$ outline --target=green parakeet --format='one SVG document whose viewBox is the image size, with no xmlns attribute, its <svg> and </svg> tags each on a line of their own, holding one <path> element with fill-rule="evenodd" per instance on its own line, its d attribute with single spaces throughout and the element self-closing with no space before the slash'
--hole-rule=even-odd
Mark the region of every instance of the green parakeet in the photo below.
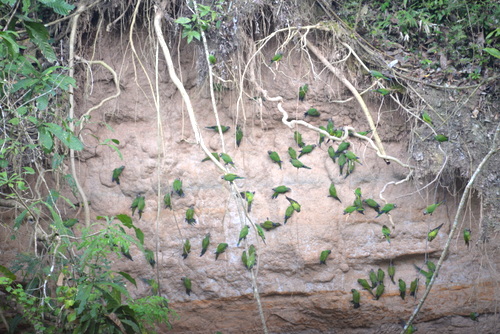
<svg viewBox="0 0 500 334">
<path fill-rule="evenodd" d="M 146 248 L 144 251 L 145 257 L 148 262 L 151 266 L 153 268 L 154 268 L 156 263 L 155 258 L 154 252 L 151 250 Z"/>
<path fill-rule="evenodd" d="M 263 223 L 259 223 L 261 224 L 259 225 L 267 231 L 273 230 L 274 229 L 282 225 L 279 223 L 275 223 L 269 220 L 267 220 Z"/>
<path fill-rule="evenodd" d="M 216 61 L 216 57 L 212 54 L 211 53 L 208 57 L 209 62 L 211 65 L 215 65 L 217 60 Z"/>
<path fill-rule="evenodd" d="M 479 313 L 477 312 L 472 312 L 469 314 L 469 318 L 474 321 L 478 321 Z"/>
<path fill-rule="evenodd" d="M 248 257 L 246 252 L 245 249 L 242 253 L 241 259 L 243 264 L 244 264 L 245 268 L 249 269 L 248 268 L 247 264 L 248 260 Z"/>
<path fill-rule="evenodd" d="M 273 162 L 278 164 L 280 168 L 281 170 L 282 168 L 281 162 L 282 164 L 282 162 L 277 152 L 268 150 L 268 154 L 269 156 Z"/>
<path fill-rule="evenodd" d="M 359 291 L 355 289 L 351 289 L 352 295 L 352 299 L 351 303 L 353 303 L 354 310 L 360 307 L 360 295 Z"/>
<path fill-rule="evenodd" d="M 240 126 L 238 124 L 237 126 L 235 135 L 236 139 L 236 143 L 239 148 L 240 145 L 244 135 L 242 130 Z"/>
<path fill-rule="evenodd" d="M 311 168 L 305 165 L 300 161 L 297 159 L 290 159 L 291 164 L 298 169 L 300 168 L 311 169 Z"/>
<path fill-rule="evenodd" d="M 327 197 L 331 197 L 337 200 L 341 203 L 342 203 L 337 194 L 336 188 L 333 182 L 332 182 L 329 189 L 329 196 Z"/>
<path fill-rule="evenodd" d="M 209 246 L 210 242 L 210 233 L 207 233 L 202 241 L 202 250 L 200 256 L 200 257 L 204 255 L 206 252 Z"/>
<path fill-rule="evenodd" d="M 445 142 L 449 140 L 450 139 L 446 136 L 441 134 L 437 134 L 439 135 L 434 136 L 434 139 L 439 142 L 442 143 L 440 142 Z"/>
<path fill-rule="evenodd" d="M 304 100 L 309 88 L 308 84 L 305 84 L 299 88 L 299 101 L 304 101 Z"/>
<path fill-rule="evenodd" d="M 357 207 L 355 206 L 349 206 L 345 208 L 343 212 L 344 215 L 354 213 L 352 212 L 357 211 Z"/>
<path fill-rule="evenodd" d="M 432 120 L 430 116 L 427 112 L 423 111 L 422 114 L 422 120 L 432 126 L 433 126 L 433 124 Z"/>
<path fill-rule="evenodd" d="M 419 279 L 417 277 L 415 280 L 411 282 L 410 287 L 410 296 L 412 296 L 416 298 L 416 295 L 418 288 Z"/>
<path fill-rule="evenodd" d="M 131 205 L 132 213 L 132 217 L 135 213 L 135 211 L 138 207 L 140 200 L 139 198 L 142 196 L 137 195 L 135 199 L 133 201 Z"/>
<path fill-rule="evenodd" d="M 436 208 L 440 206 L 440 205 L 444 203 L 444 201 L 441 201 L 441 202 L 429 205 L 430 206 L 427 206 L 423 213 L 425 215 L 430 214 L 428 215 L 432 215 Z"/>
<path fill-rule="evenodd" d="M 382 283 L 378 285 L 376 289 L 375 296 L 375 300 L 378 300 L 382 295 L 384 293 L 385 287 L 383 283 Z"/>
<path fill-rule="evenodd" d="M 388 89 L 383 88 L 379 88 L 371 91 L 376 92 L 384 96 L 389 94 L 393 91 Z"/>
<path fill-rule="evenodd" d="M 347 161 L 347 159 L 344 153 L 341 153 L 338 157 L 338 161 L 337 161 L 339 166 L 340 174 L 341 176 L 343 173 L 343 169 Z"/>
<path fill-rule="evenodd" d="M 375 200 L 371 199 L 366 199 L 362 201 L 369 206 L 368 207 L 372 208 L 373 209 L 378 213 L 380 213 L 379 208 L 380 210 L 380 206 Z"/>
<path fill-rule="evenodd" d="M 335 150 L 332 146 L 331 146 L 330 145 L 327 151 L 329 156 L 335 164 L 336 161 Z"/>
<path fill-rule="evenodd" d="M 227 181 L 232 182 L 237 179 L 244 179 L 244 177 L 240 177 L 234 174 L 230 173 L 228 173 L 221 177 L 223 179 Z"/>
<path fill-rule="evenodd" d="M 466 229 L 463 230 L 463 236 L 466 246 L 469 247 L 470 240 L 471 236 L 471 230 L 466 228 Z"/>
<path fill-rule="evenodd" d="M 139 200 L 138 207 L 137 207 L 140 220 L 142 217 L 142 213 L 144 212 L 145 206 L 145 197 L 143 196 L 141 196 Z"/>
<path fill-rule="evenodd" d="M 184 244 L 183 245 L 183 251 L 182 255 L 183 259 L 186 259 L 191 251 L 191 247 L 190 240 L 188 239 L 186 239 Z"/>
<path fill-rule="evenodd" d="M 240 193 L 241 197 L 245 199 L 247 203 L 247 212 L 250 212 L 251 210 L 252 205 L 254 197 L 255 192 L 246 191 Z"/>
<path fill-rule="evenodd" d="M 63 221 L 63 226 L 67 228 L 71 228 L 72 227 L 79 222 L 79 220 L 74 218 L 71 218 Z"/>
<path fill-rule="evenodd" d="M 356 197 L 356 199 L 361 199 L 362 195 L 361 188 L 359 187 L 355 189 L 354 193 Z"/>
<path fill-rule="evenodd" d="M 163 200 L 165 207 L 166 208 L 170 208 L 168 209 L 172 210 L 171 195 L 170 191 L 169 193 L 168 191 L 164 196 Z"/>
<path fill-rule="evenodd" d="M 295 131 L 294 134 L 294 140 L 297 144 L 298 146 L 302 148 L 304 145 L 305 147 L 305 143 L 303 142 L 301 133 L 299 131 Z"/>
<path fill-rule="evenodd" d="M 226 243 L 221 243 L 217 246 L 216 250 L 215 254 L 216 254 L 215 260 L 217 260 L 220 254 L 224 253 L 228 246 L 228 244 Z"/>
<path fill-rule="evenodd" d="M 255 226 L 257 230 L 258 235 L 259 235 L 264 243 L 265 244 L 266 244 L 265 239 L 265 235 L 264 231 L 260 225 L 256 224 Z"/>
<path fill-rule="evenodd" d="M 291 190 L 291 188 L 289 188 L 283 185 L 277 187 L 272 189 L 274 192 L 271 198 L 274 199 L 275 199 L 281 194 L 283 194 Z"/>
<path fill-rule="evenodd" d="M 331 253 L 331 250 L 323 250 L 320 254 L 320 264 L 325 264 L 326 266 L 326 261 L 328 257 Z"/>
<path fill-rule="evenodd" d="M 398 284 L 399 286 L 400 296 L 404 301 L 406 294 L 406 283 L 401 279 L 399 279 Z"/>
<path fill-rule="evenodd" d="M 217 152 L 212 152 L 211 155 L 218 161 L 220 161 L 220 158 Z M 211 160 L 212 159 L 208 156 L 204 158 L 201 162 L 203 162 Z"/>
<path fill-rule="evenodd" d="M 188 224 L 193 225 L 197 224 L 196 223 L 196 219 L 194 219 L 194 214 L 195 212 L 193 207 L 189 207 L 186 211 L 185 216 L 185 220 Z"/>
<path fill-rule="evenodd" d="M 372 289 L 376 287 L 378 284 L 378 277 L 374 270 L 372 268 L 369 273 L 369 278 L 371 282 L 372 285 L 371 286 Z"/>
<path fill-rule="evenodd" d="M 383 214 L 389 214 L 390 211 L 398 207 L 394 204 L 388 203 L 389 204 L 385 204 L 383 208 L 379 211 L 379 214 L 375 217 L 377 218 Z"/>
<path fill-rule="evenodd" d="M 370 73 L 372 76 L 378 79 L 380 78 L 386 80 L 391 80 L 391 79 L 387 77 L 383 74 L 380 72 L 375 70 L 371 70 Z"/>
<path fill-rule="evenodd" d="M 175 179 L 173 183 L 173 189 L 175 193 L 177 193 L 180 197 L 184 197 L 185 196 L 182 188 L 182 181 L 179 179 Z"/>
<path fill-rule="evenodd" d="M 226 126 L 222 125 L 220 126 L 222 133 L 223 133 L 227 132 L 230 128 L 230 126 Z M 216 132 L 219 132 L 219 128 L 216 124 L 215 126 L 205 127 L 208 129 L 210 129 Z"/>
<path fill-rule="evenodd" d="M 186 277 L 182 277 L 181 279 L 186 290 L 186 294 L 189 295 L 190 295 L 192 287 L 192 284 L 191 279 L 190 279 Z"/>
<path fill-rule="evenodd" d="M 388 274 L 393 284 L 395 284 L 394 278 L 396 270 L 395 266 L 393 265 L 392 260 L 391 260 L 388 267 Z"/>
<path fill-rule="evenodd" d="M 277 62 L 281 60 L 283 56 L 283 54 L 282 53 L 278 53 L 274 55 L 271 60 L 271 65 L 273 62 Z"/>
<path fill-rule="evenodd" d="M 300 150 L 300 153 L 298 157 L 300 159 L 303 155 L 308 154 L 312 152 L 316 146 L 317 145 L 313 144 L 311 145 L 307 145 L 302 147 L 302 150 Z"/>
<path fill-rule="evenodd" d="M 357 282 L 366 290 L 373 296 L 374 296 L 372 289 L 370 285 L 366 279 L 358 279 Z"/>
<path fill-rule="evenodd" d="M 124 165 L 113 170 L 112 175 L 112 182 L 116 182 L 119 186 L 120 182 L 119 178 L 125 167 Z"/>
<path fill-rule="evenodd" d="M 436 267 L 435 263 L 429 260 L 427 260 L 426 263 L 427 266 L 430 271 L 430 272 L 434 273 L 436 271 Z"/>
<path fill-rule="evenodd" d="M 320 132 L 319 134 L 319 138 L 318 147 L 321 147 L 321 144 L 324 142 L 325 138 L 326 135 Z M 326 128 L 322 126 L 319 126 L 319 130 L 320 129 L 326 132 Z"/>
<path fill-rule="evenodd" d="M 420 274 L 422 274 L 426 279 L 426 283 L 424 284 L 428 285 L 430 282 L 434 273 L 432 272 L 428 272 L 424 270 L 416 265 L 414 265 L 414 266 Z"/>
<path fill-rule="evenodd" d="M 233 166 L 234 166 L 234 163 L 232 159 L 228 154 L 224 153 L 220 153 L 219 155 L 223 161 L 224 161 L 226 165 L 229 164 Z"/>
<path fill-rule="evenodd" d="M 342 154 L 340 153 L 344 153 L 350 146 L 350 143 L 348 142 L 344 142 L 340 143 L 336 151 L 335 152 L 335 158 L 339 157 Z"/>
<path fill-rule="evenodd" d="M 289 147 L 288 150 L 289 155 L 291 159 L 296 159 L 297 157 L 297 152 L 291 147 Z"/>
<path fill-rule="evenodd" d="M 390 242 L 390 229 L 385 225 L 383 225 L 382 229 L 382 233 L 388 242 L 389 244 Z"/>
<path fill-rule="evenodd" d="M 428 236 L 427 238 L 429 242 L 430 242 L 435 239 L 439 231 L 444 224 L 442 224 L 437 227 L 433 229 L 429 232 L 428 231 Z"/>
<path fill-rule="evenodd" d="M 290 204 L 296 212 L 300 212 L 301 208 L 301 205 L 296 201 L 291 198 L 290 198 L 285 195 L 286 199 L 288 200 Z"/>
<path fill-rule="evenodd" d="M 379 284 L 383 284 L 383 282 L 385 277 L 385 273 L 380 267 L 377 272 L 377 279 Z"/>
<path fill-rule="evenodd" d="M 351 151 L 348 150 L 344 152 L 347 159 L 349 159 L 351 161 L 359 163 L 361 165 L 363 164 L 359 161 L 359 157 L 358 157 Z"/>
<path fill-rule="evenodd" d="M 291 217 L 295 211 L 292 205 L 291 205 L 289 206 L 288 206 L 285 212 L 285 216 L 284 223 L 285 225 L 290 217 L 291 219 Z"/>
<path fill-rule="evenodd" d="M 315 117 L 319 117 L 320 116 L 320 112 L 315 108 L 311 108 L 307 110 L 304 114 L 305 118 L 307 116 Z"/>
<path fill-rule="evenodd" d="M 238 248 L 239 246 L 241 241 L 246 238 L 249 232 L 249 225 L 245 225 L 240 231 L 239 235 L 239 239 L 237 245 Z"/>
<path fill-rule="evenodd" d="M 250 270 L 254 265 L 256 261 L 256 250 L 254 245 L 252 244 L 251 244 L 248 249 L 249 250 L 248 253 L 249 255 L 247 264 Z"/>
</svg>

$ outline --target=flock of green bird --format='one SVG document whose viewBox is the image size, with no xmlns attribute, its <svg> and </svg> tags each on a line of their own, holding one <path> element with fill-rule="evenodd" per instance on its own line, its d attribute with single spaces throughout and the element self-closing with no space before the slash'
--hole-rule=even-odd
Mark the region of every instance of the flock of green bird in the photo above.
<svg viewBox="0 0 500 334">
<path fill-rule="evenodd" d="M 354 172 L 356 164 L 362 165 L 358 156 L 349 150 L 351 143 L 343 140 L 336 149 L 330 145 L 327 151 L 334 164 L 338 164 L 340 173 L 345 178 Z M 398 206 L 389 202 L 381 208 L 377 202 L 370 198 L 362 199 L 361 187 L 354 191 L 355 201 L 344 209 L 344 215 L 356 212 L 364 215 L 365 206 L 372 209 L 377 213 L 375 219 L 384 214 L 388 214 Z M 292 166 L 298 169 L 312 169 L 298 160 L 302 157 L 313 152 L 316 147 L 320 147 L 325 141 L 326 136 L 320 132 L 318 144 L 307 145 L 303 142 L 301 133 L 295 130 L 293 138 L 299 149 L 299 155 L 293 147 L 288 148 L 289 160 Z M 358 283 L 378 301 L 385 291 L 384 279 L 386 274 L 380 267 L 376 274 L 373 269 L 369 273 L 369 281 L 365 279 L 358 279 Z M 292 190 L 283 184 L 272 189 L 273 193 L 270 198 L 274 199 L 283 194 L 290 204 L 286 209 L 283 225 L 285 225 L 295 212 L 301 212 L 301 206 L 297 201 L 285 195 Z M 181 179 L 176 179 L 173 183 L 171 192 L 167 192 L 164 196 L 164 206 L 172 211 L 172 195 L 176 194 L 180 197 L 184 197 Z M 256 247 L 252 244 L 248 248 L 248 252 L 244 250 L 241 257 L 244 267 L 250 270 L 255 266 L 257 259 Z M 258 235 L 265 244 L 265 235 L 264 230 L 270 232 L 283 224 L 266 219 L 263 223 L 254 224 Z M 137 210 L 140 220 L 145 208 L 145 196 L 138 195 L 133 201 L 131 207 L 133 216 Z M 415 265 L 416 270 L 426 278 L 426 285 L 430 282 L 436 268 L 433 262 L 427 261 L 427 271 Z M 343 131 L 334 127 L 333 119 L 329 119 L 327 125 L 318 127 L 331 136 L 341 138 Z M 233 159 L 226 153 L 212 152 L 212 156 L 217 160 L 236 168 Z M 251 211 L 255 193 L 250 191 L 244 191 L 239 194 L 246 202 L 247 212 Z M 185 212 L 185 221 L 190 225 L 196 224 L 194 207 L 190 206 Z M 272 162 L 278 165 L 281 170 L 283 161 L 277 151 L 268 150 L 268 155 Z M 361 293 L 353 287 L 352 292 L 352 304 L 355 309 L 360 307 Z M 250 225 L 245 225 L 240 231 L 237 247 L 246 239 L 250 231 Z M 182 256 L 185 260 L 192 250 L 190 240 L 186 239 L 182 247 Z M 126 166 L 122 166 L 113 170 L 112 181 L 120 185 L 120 176 Z M 181 277 L 187 296 L 192 292 L 192 280 L 188 277 Z M 219 243 L 215 252 L 215 261 L 229 247 L 228 243 Z M 207 233 L 202 241 L 202 248 L 200 257 L 206 253 L 210 243 L 210 233 Z M 304 101 L 309 89 L 308 83 L 299 88 L 298 101 Z M 398 282 L 400 296 L 404 301 L 406 294 L 407 288 L 404 280 L 400 278 Z M 232 173 L 226 173 L 220 178 L 231 183 L 238 179 L 245 178 Z M 333 181 L 329 188 L 329 196 L 342 203 Z M 419 277 L 411 282 L 409 292 L 415 299 L 418 288 Z M 231 126 L 219 126 L 211 126 L 206 128 L 215 132 L 227 133 Z M 239 147 L 243 138 L 243 131 L 238 124 L 235 134 L 236 145 Z M 427 239 L 430 242 L 436 238 L 443 224 L 428 232 Z M 444 201 L 427 206 L 423 215 L 431 215 Z M 315 108 L 310 108 L 304 113 L 304 117 L 320 117 L 320 112 Z M 154 269 L 155 262 L 154 253 L 146 248 L 145 255 L 147 260 Z M 382 225 L 382 236 L 390 243 L 391 239 L 391 232 L 387 225 Z M 396 268 L 391 261 L 387 269 L 391 282 L 395 284 L 394 279 Z M 331 250 L 323 250 L 320 254 L 319 263 L 325 265 Z M 470 229 L 464 229 L 463 234 L 464 240 L 468 248 L 471 234 Z M 429 115 L 424 112 L 421 118 L 432 127 L 432 121 Z M 441 135 L 437 135 L 433 138 L 441 143 L 447 141 L 448 137 Z M 279 53 L 272 58 L 271 64 L 282 60 L 283 54 Z M 374 77 L 390 80 L 379 72 L 370 71 Z M 123 255 L 132 260 L 127 250 L 122 249 Z M 357 132 L 365 137 L 370 131 Z M 413 327 L 409 327 L 407 333 L 413 333 Z M 202 162 L 210 160 L 207 156 Z M 331 140 L 327 138 L 326 145 Z M 353 132 L 348 134 L 353 137 Z"/>
</svg>

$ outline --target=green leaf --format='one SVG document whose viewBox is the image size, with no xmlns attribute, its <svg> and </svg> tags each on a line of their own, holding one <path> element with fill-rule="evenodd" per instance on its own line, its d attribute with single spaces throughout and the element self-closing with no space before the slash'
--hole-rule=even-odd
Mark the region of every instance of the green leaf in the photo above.
<svg viewBox="0 0 500 334">
<path fill-rule="evenodd" d="M 39 0 L 40 2 L 54 10 L 56 13 L 64 16 L 68 15 L 70 11 L 74 9 L 75 7 L 74 5 L 66 3 L 64 0 Z"/>
<path fill-rule="evenodd" d="M 177 19 L 173 22 L 183 25 L 189 24 L 191 23 L 191 19 L 190 19 L 186 17 L 181 17 Z"/>
<path fill-rule="evenodd" d="M 36 99 L 37 107 L 39 110 L 44 111 L 47 109 L 49 101 L 49 97 L 48 94 L 45 94 L 40 96 Z"/>
<path fill-rule="evenodd" d="M 44 148 L 50 151 L 53 147 L 53 142 L 52 135 L 47 131 L 45 127 L 42 126 L 38 128 L 39 135 L 39 139 L 42 146 Z"/>
<path fill-rule="evenodd" d="M 72 321 L 76 320 L 76 312 L 71 312 L 73 313 L 68 314 L 67 319 L 68 322 L 74 322 Z"/>
<path fill-rule="evenodd" d="M 18 125 L 20 122 L 19 118 L 15 117 L 11 119 L 7 122 L 13 125 Z"/>
<path fill-rule="evenodd" d="M 4 274 L 5 276 L 13 281 L 17 280 L 16 279 L 16 275 L 12 273 L 9 269 L 1 265 L 0 266 L 0 273 Z"/>
<path fill-rule="evenodd" d="M 69 132 L 68 132 L 58 125 L 53 123 L 44 123 L 48 130 L 49 131 L 59 139 L 63 144 L 76 151 L 79 151 L 83 149 L 83 144 L 79 139 Z"/>
<path fill-rule="evenodd" d="M 485 51 L 491 55 L 495 57 L 500 59 L 500 51 L 498 49 L 492 48 L 484 48 L 483 50 Z"/>
<path fill-rule="evenodd" d="M 7 168 L 9 164 L 9 161 L 1 159 L 0 160 L 0 168 Z"/>
<path fill-rule="evenodd" d="M 120 144 L 119 140 L 115 139 L 111 139 L 112 142 L 118 145 Z"/>
<path fill-rule="evenodd" d="M 144 243 L 144 234 L 140 228 L 135 227 L 135 231 L 137 239 L 138 239 L 143 246 Z"/>
<path fill-rule="evenodd" d="M 22 168 L 26 171 L 24 172 L 25 174 L 34 175 L 35 173 L 35 172 L 33 168 L 29 167 L 24 167 Z"/>
<path fill-rule="evenodd" d="M 132 218 L 129 216 L 125 214 L 120 214 L 115 217 L 119 220 L 120 220 L 125 227 L 130 228 L 134 227 L 133 225 Z"/>
<path fill-rule="evenodd" d="M 29 89 L 36 85 L 39 81 L 39 79 L 33 78 L 24 78 L 26 79 L 22 79 L 17 82 L 12 86 L 11 93 L 14 93 L 20 90 L 21 89 Z"/>
<path fill-rule="evenodd" d="M 90 297 L 92 286 L 90 285 L 80 285 L 79 284 L 77 293 L 75 297 L 75 301 L 79 301 L 80 303 L 78 309 L 76 310 L 78 315 L 79 315 L 84 311 L 89 297 Z"/>
<path fill-rule="evenodd" d="M 52 48 L 48 42 L 49 36 L 48 30 L 46 28 L 42 23 L 36 22 L 31 22 L 23 21 L 26 29 L 31 40 L 40 50 L 47 60 L 51 62 L 56 62 L 57 58 Z"/>
<path fill-rule="evenodd" d="M 15 39 L 10 36 L 11 34 L 17 37 L 17 33 L 15 33 L 11 31 L 1 31 L 0 34 L 0 39 L 6 46 L 11 56 L 12 57 L 13 57 L 19 54 L 19 46 L 16 42 Z"/>
<path fill-rule="evenodd" d="M 116 272 L 121 275 L 126 279 L 137 287 L 136 282 L 136 281 L 132 276 L 125 272 Z"/>
<path fill-rule="evenodd" d="M 23 0 L 22 3 L 23 3 L 22 10 L 25 13 L 27 13 L 30 8 L 31 4 L 31 1 L 29 0 Z"/>
<path fill-rule="evenodd" d="M 14 4 L 15 4 L 17 0 L 1 0 L 2 3 L 12 6 L 14 6 Z"/>
</svg>

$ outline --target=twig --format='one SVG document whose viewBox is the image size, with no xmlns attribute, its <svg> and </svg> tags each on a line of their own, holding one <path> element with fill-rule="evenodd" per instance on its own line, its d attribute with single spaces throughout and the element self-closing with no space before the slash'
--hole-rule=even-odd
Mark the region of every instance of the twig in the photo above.
<svg viewBox="0 0 500 334">
<path fill-rule="evenodd" d="M 96 64 L 101 65 L 106 68 L 106 69 L 112 73 L 114 82 L 115 82 L 116 93 L 115 94 L 104 99 L 97 105 L 94 106 L 88 109 L 80 118 L 80 131 L 83 127 L 83 123 L 84 118 L 88 116 L 91 112 L 99 108 L 105 103 L 113 99 L 118 97 L 121 93 L 121 91 L 118 77 L 116 73 L 109 65 L 102 61 L 93 61 L 87 60 L 79 56 L 75 56 L 74 58 L 87 64 L 88 65 Z"/>
<path fill-rule="evenodd" d="M 213 86 L 213 76 L 212 65 L 210 64 L 209 57 L 208 47 L 207 43 L 206 36 L 203 29 L 200 29 L 203 45 L 205 53 L 205 59 L 207 63 L 208 67 L 209 75 L 209 87 L 214 115 L 215 115 L 216 124 L 218 128 L 218 132 L 221 138 L 221 142 L 222 152 L 226 152 L 225 148 L 225 144 L 222 130 L 218 114 L 217 109 Z M 194 9 L 197 14 L 198 12 L 197 5 L 197 1 L 193 0 Z"/>
<path fill-rule="evenodd" d="M 84 4 L 79 6 L 75 15 L 72 19 L 70 38 L 69 57 L 69 77 L 74 78 L 75 39 L 77 27 L 78 20 L 81 12 L 82 12 L 86 9 L 86 5 Z M 90 211 L 87 198 L 83 189 L 79 182 L 76 171 L 75 160 L 75 154 L 74 150 L 70 148 L 70 157 L 71 173 L 74 179 L 77 188 L 79 193 L 82 198 L 83 205 L 84 209 L 85 219 L 85 224 L 87 228 L 90 227 Z M 74 89 L 72 85 L 70 85 L 68 90 L 69 94 L 69 112 L 68 116 L 70 120 L 74 118 Z M 74 122 L 69 122 L 69 127 L 71 132 L 74 133 Z"/>
<path fill-rule="evenodd" d="M 465 188 L 458 207 L 451 230 L 450 231 L 448 238 L 432 277 L 426 289 L 422 298 L 410 317 L 401 333 L 404 334 L 406 330 L 412 323 L 418 314 L 427 298 L 449 250 L 455 232 L 459 224 L 459 219 L 462 215 L 465 209 L 467 200 L 472 187 L 477 177 L 481 172 L 484 166 L 492 156 L 500 150 L 497 141 L 500 130 L 500 122 L 496 128 L 491 149 L 482 160 L 471 177 Z"/>
</svg>

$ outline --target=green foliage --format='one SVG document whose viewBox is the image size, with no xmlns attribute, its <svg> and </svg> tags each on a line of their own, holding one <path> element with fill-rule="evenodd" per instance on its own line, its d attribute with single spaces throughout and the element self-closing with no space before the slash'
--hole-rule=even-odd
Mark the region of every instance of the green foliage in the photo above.
<svg viewBox="0 0 500 334">
<path fill-rule="evenodd" d="M 176 314 L 168 308 L 168 300 L 159 296 L 152 296 L 139 299 L 133 299 L 126 288 L 126 282 L 136 285 L 136 281 L 129 273 L 112 270 L 112 257 L 120 257 L 123 250 L 128 250 L 133 244 L 143 252 L 143 232 L 132 223 L 132 219 L 126 215 L 122 215 L 118 218 L 112 217 L 102 217 L 89 228 L 82 229 L 80 240 L 70 239 L 71 230 L 65 227 L 56 211 L 52 209 L 53 217 L 52 225 L 58 236 L 52 243 L 45 241 L 46 255 L 55 258 L 49 261 L 27 254 L 20 254 L 10 270 L 2 266 L 0 272 L 6 276 L 0 278 L 0 286 L 5 287 L 9 302 L 19 305 L 22 309 L 22 321 L 32 327 L 34 331 L 46 333 L 122 333 L 122 328 L 128 333 L 154 333 L 154 325 L 162 323 L 170 326 L 169 319 Z M 123 227 L 133 229 L 142 239 L 129 236 Z M 24 285 L 12 283 L 15 277 L 27 283 Z M 59 195 L 52 193 L 50 197 L 53 206 Z M 59 277 L 63 277 L 64 284 L 54 282 Z M 47 207 L 52 205 L 45 201 Z M 56 291 L 52 295 L 48 291 Z M 62 324 L 56 327 L 55 323 Z"/>
<path fill-rule="evenodd" d="M 193 39 L 201 40 L 201 31 L 207 31 L 211 24 L 215 22 L 215 27 L 218 29 L 220 26 L 221 22 L 217 19 L 219 15 L 217 11 L 222 9 L 222 5 L 223 1 L 218 0 L 215 5 L 215 11 L 209 6 L 198 4 L 197 9 L 190 17 L 180 17 L 174 21 L 183 26 L 182 37 L 187 39 L 187 42 L 190 43 Z"/>
<path fill-rule="evenodd" d="M 413 50 L 422 50 L 422 45 L 429 54 L 441 52 L 458 71 L 461 67 L 482 66 L 492 66 L 494 57 L 499 54 L 494 51 L 500 49 L 498 18 L 500 14 L 500 3 L 491 0 L 472 2 L 464 0 L 428 0 L 422 1 L 410 0 L 400 1 L 378 0 L 366 4 L 369 8 L 366 15 L 361 15 L 362 24 L 358 23 L 361 7 L 358 2 L 350 1 L 342 3 L 339 13 L 349 24 L 363 34 L 367 32 L 378 43 L 390 44 L 390 42 L 399 43 L 404 42 L 406 47 Z M 473 73 L 468 76 L 472 79 L 478 79 L 478 73 Z"/>
</svg>

